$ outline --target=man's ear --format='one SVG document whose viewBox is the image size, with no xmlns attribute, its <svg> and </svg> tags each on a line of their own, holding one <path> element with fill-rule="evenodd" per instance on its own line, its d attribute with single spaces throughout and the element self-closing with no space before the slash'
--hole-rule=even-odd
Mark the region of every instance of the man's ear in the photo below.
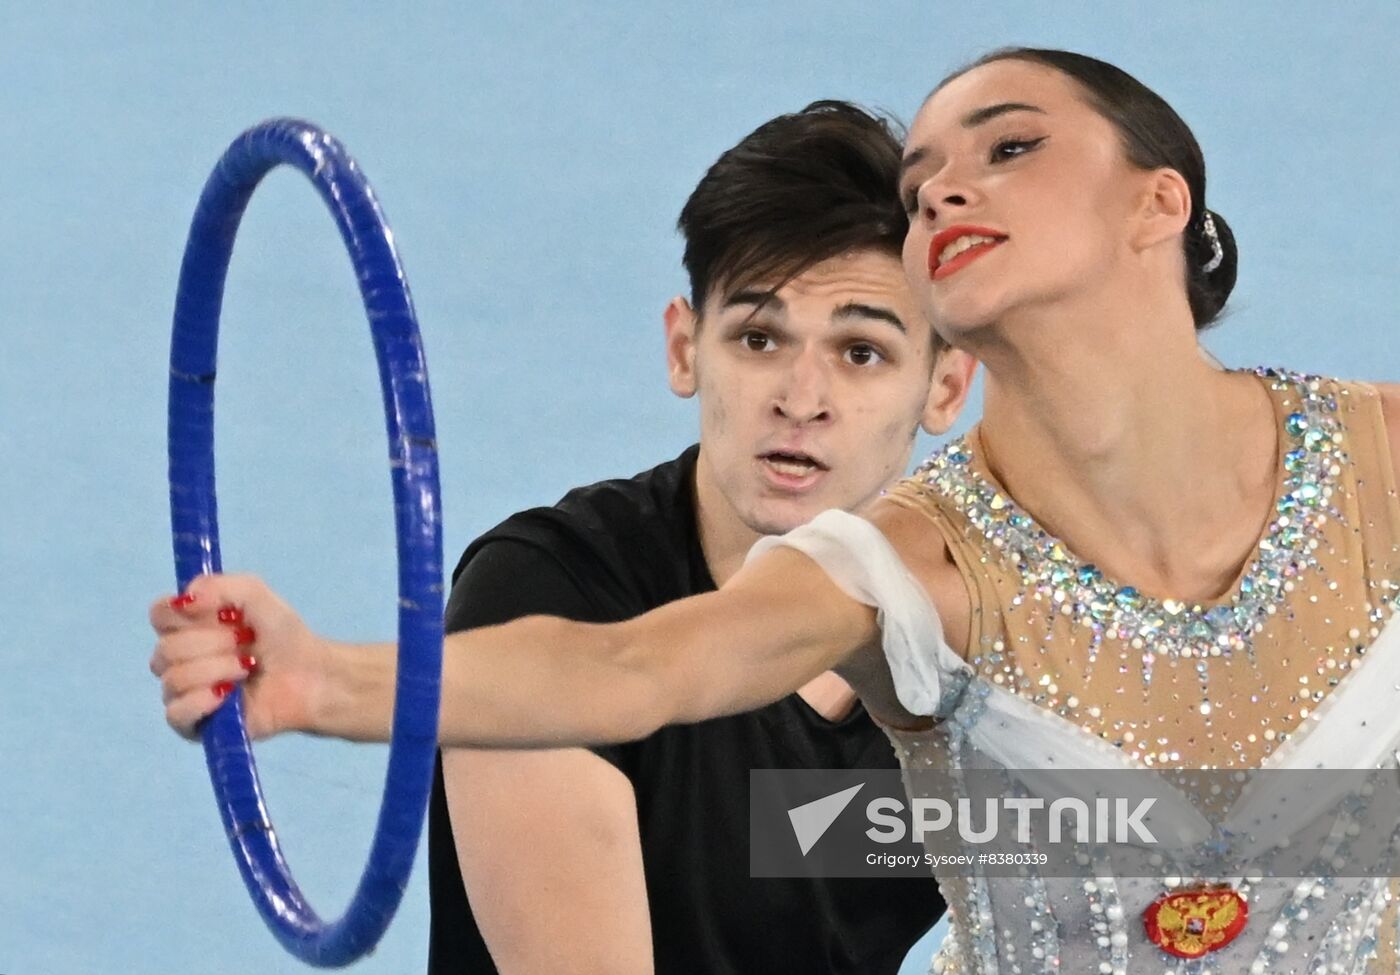
<svg viewBox="0 0 1400 975">
<path fill-rule="evenodd" d="M 678 396 L 688 399 L 697 392 L 697 381 L 695 364 L 698 316 L 684 297 L 676 295 L 667 305 L 664 312 L 669 388 Z"/>
<path fill-rule="evenodd" d="M 1160 168 L 1144 174 L 1146 181 L 1139 211 L 1134 241 L 1140 249 L 1146 250 L 1164 241 L 1175 238 L 1185 230 L 1190 220 L 1192 205 L 1190 188 L 1178 171 L 1168 168 Z"/>
<path fill-rule="evenodd" d="M 938 352 L 933 369 L 928 396 L 921 419 L 922 428 L 929 434 L 938 435 L 946 433 L 953 425 L 962 411 L 971 388 L 978 360 L 966 352 L 953 348 L 945 348 Z"/>
</svg>

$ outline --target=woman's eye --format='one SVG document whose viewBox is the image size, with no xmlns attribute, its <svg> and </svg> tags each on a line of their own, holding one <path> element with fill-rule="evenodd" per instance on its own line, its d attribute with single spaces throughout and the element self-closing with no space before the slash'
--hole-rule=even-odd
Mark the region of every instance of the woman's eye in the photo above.
<svg viewBox="0 0 1400 975">
<path fill-rule="evenodd" d="M 913 215 L 918 209 L 919 205 L 917 189 L 906 191 L 902 198 L 902 203 L 906 214 Z"/>
<path fill-rule="evenodd" d="M 773 343 L 771 337 L 762 332 L 754 331 L 747 331 L 740 336 L 740 340 L 749 351 L 762 352 L 770 351 Z"/>
<path fill-rule="evenodd" d="M 1034 150 L 1044 141 L 1044 137 L 1027 140 L 1005 140 L 997 143 L 992 149 L 991 158 L 992 162 L 1002 162 L 1021 156 Z"/>
<path fill-rule="evenodd" d="M 850 347 L 846 353 L 846 359 L 856 366 L 866 366 L 885 361 L 884 355 L 875 347 L 865 344 L 858 344 Z"/>
</svg>

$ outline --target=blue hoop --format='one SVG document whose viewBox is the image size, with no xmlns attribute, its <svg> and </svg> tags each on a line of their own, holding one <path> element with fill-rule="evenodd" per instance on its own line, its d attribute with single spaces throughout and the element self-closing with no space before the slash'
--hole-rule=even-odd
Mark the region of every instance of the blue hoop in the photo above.
<svg viewBox="0 0 1400 975">
<path fill-rule="evenodd" d="M 224 283 L 241 216 L 262 176 L 279 164 L 293 165 L 310 179 L 333 214 L 351 258 L 373 335 L 386 415 L 397 532 L 400 649 L 392 737 L 382 805 L 367 865 L 345 916 L 327 925 L 310 907 L 289 872 L 264 804 L 244 722 L 241 691 L 237 691 L 203 724 L 203 744 L 222 819 L 243 878 L 264 921 L 287 950 L 310 965 L 343 967 L 374 948 L 398 907 L 413 863 L 429 793 L 436 744 L 443 633 L 442 543 L 436 444 L 425 360 L 409 291 L 380 206 L 359 168 L 334 138 L 303 120 L 273 119 L 252 128 L 234 140 L 212 172 L 196 207 L 182 264 L 173 323 L 168 421 L 171 516 L 177 583 L 181 591 L 195 575 L 221 571 L 214 475 L 213 430 L 217 337 Z"/>
</svg>

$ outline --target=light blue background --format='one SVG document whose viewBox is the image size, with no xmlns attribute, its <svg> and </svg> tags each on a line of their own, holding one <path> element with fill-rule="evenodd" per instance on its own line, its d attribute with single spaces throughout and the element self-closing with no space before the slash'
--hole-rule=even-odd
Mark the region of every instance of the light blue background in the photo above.
<svg viewBox="0 0 1400 975">
<path fill-rule="evenodd" d="M 1391 0 L 1330 6 L 1295 3 L 826 3 L 794 1 L 735 4 L 170 3 L 5 5 L 0 15 L 0 579 L 0 973 L 265 973 L 303 970 L 278 950 L 247 902 L 221 835 L 199 752 L 167 733 L 149 674 L 145 604 L 171 584 L 164 472 L 165 360 L 176 270 L 194 200 L 212 162 L 236 132 L 267 115 L 307 116 L 339 135 L 371 176 L 398 236 L 420 313 L 438 408 L 449 560 L 479 531 L 519 507 L 551 502 L 571 485 L 636 471 L 673 455 L 695 435 L 694 410 L 664 388 L 660 308 L 684 286 L 673 219 L 712 158 L 765 118 L 820 97 L 852 98 L 908 116 L 939 76 L 991 46 L 1019 42 L 1079 49 L 1118 62 L 1164 94 L 1194 127 L 1210 162 L 1211 201 L 1237 229 L 1243 255 L 1233 317 L 1208 343 L 1229 364 L 1273 363 L 1347 377 L 1400 379 L 1396 344 L 1400 7 Z M 344 636 L 389 637 L 394 624 L 392 528 L 375 370 L 351 275 L 331 223 L 298 175 L 274 173 L 251 205 L 230 279 L 220 368 L 219 461 L 226 565 L 261 571 L 320 627 Z M 258 749 L 266 787 L 294 869 L 324 915 L 338 913 L 361 868 L 379 798 L 384 750 L 288 739 Z M 363 973 L 421 972 L 426 961 L 426 872 L 421 862 L 399 916 Z"/>
</svg>

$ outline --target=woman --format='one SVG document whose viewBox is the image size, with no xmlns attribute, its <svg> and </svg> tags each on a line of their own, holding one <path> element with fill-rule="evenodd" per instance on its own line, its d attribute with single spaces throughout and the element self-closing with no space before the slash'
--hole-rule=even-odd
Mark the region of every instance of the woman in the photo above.
<svg viewBox="0 0 1400 975">
<path fill-rule="evenodd" d="M 783 538 L 765 540 L 725 588 L 611 627 L 534 618 L 447 639 L 440 738 L 449 745 L 531 747 L 640 738 L 662 725 L 762 706 L 832 667 L 848 679 L 893 739 L 907 768 L 1376 767 L 1400 740 L 1385 688 L 1400 685 L 1400 654 L 1388 622 L 1400 569 L 1400 506 L 1396 499 L 1400 391 L 1273 373 L 1219 372 L 1202 359 L 1195 334 L 1218 315 L 1235 281 L 1235 243 L 1223 219 L 1206 209 L 1204 164 L 1191 132 L 1162 100 L 1113 66 L 1074 54 L 1020 49 L 994 53 L 944 82 L 923 105 L 910 131 L 901 188 L 911 214 L 905 269 L 942 336 L 987 365 L 984 420 L 859 518 L 832 511 Z M 1199 888 L 1154 878 L 1062 879 L 1024 876 L 944 878 L 955 922 L 939 962 L 951 971 L 1338 971 L 1393 970 L 1394 914 L 1383 881 L 1244 881 Z M 314 636 L 253 578 L 199 578 L 185 595 L 151 609 L 169 722 L 186 735 L 247 672 L 245 712 L 253 736 L 296 730 L 381 741 L 389 730 L 394 664 L 392 647 L 338 645 Z M 1184 913 L 1187 894 L 1213 919 L 1167 923 L 1163 904 Z M 1349 679 L 1368 648 L 1364 679 Z"/>
</svg>

